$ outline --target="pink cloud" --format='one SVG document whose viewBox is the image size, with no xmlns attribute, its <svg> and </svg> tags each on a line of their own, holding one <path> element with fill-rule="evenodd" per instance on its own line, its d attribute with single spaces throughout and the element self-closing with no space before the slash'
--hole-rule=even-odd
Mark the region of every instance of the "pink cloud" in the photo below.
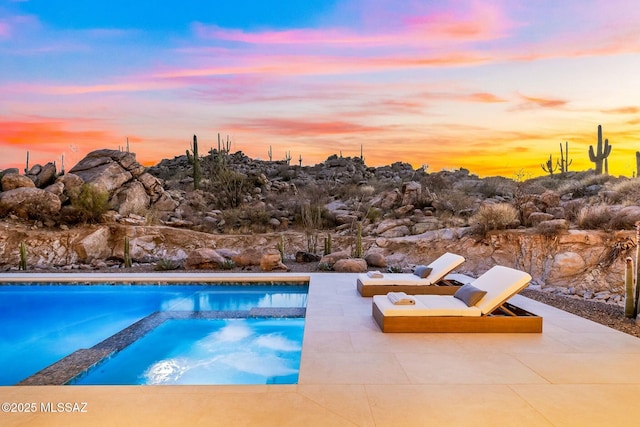
<svg viewBox="0 0 640 427">
<path fill-rule="evenodd" d="M 254 132 L 288 136 L 311 136 L 316 137 L 324 135 L 331 135 L 358 134 L 384 131 L 384 127 L 374 126 L 366 126 L 337 120 L 329 121 L 317 121 L 319 122 L 291 119 L 266 118 L 262 119 L 256 119 L 239 122 L 230 125 L 233 132 Z"/>
<path fill-rule="evenodd" d="M 350 29 L 332 26 L 328 28 L 303 28 L 252 32 L 236 29 L 226 29 L 215 25 L 209 26 L 199 23 L 193 24 L 193 31 L 199 38 L 247 43 L 257 45 L 316 45 L 350 47 L 354 48 L 392 46 L 405 48 L 409 46 L 422 46 L 426 43 L 435 42 L 468 42 L 492 40 L 504 37 L 515 24 L 508 19 L 501 7 L 485 2 L 473 2 L 464 9 L 451 7 L 444 11 L 429 11 L 419 4 L 410 5 L 409 10 L 399 13 L 380 12 L 385 6 L 368 3 L 360 4 L 358 13 L 365 16 L 354 16 L 349 25 Z M 371 16 L 376 13 L 384 14 L 384 19 L 376 18 L 371 23 Z"/>
<path fill-rule="evenodd" d="M 11 34 L 11 26 L 6 22 L 4 22 L 0 21 L 0 37 L 6 38 L 10 36 Z"/>
</svg>

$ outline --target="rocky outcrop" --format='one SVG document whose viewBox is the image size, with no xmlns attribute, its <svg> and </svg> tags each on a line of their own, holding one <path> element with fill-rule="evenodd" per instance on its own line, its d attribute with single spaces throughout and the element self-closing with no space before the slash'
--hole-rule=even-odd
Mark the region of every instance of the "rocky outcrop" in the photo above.
<svg viewBox="0 0 640 427">
<path fill-rule="evenodd" d="M 367 271 L 367 264 L 365 260 L 361 258 L 349 258 L 345 259 L 341 259 L 337 261 L 333 264 L 333 269 L 335 272 L 352 273 L 361 273 Z"/>
<path fill-rule="evenodd" d="M 2 187 L 2 191 L 8 191 L 24 187 L 35 187 L 34 181 L 25 176 L 14 173 L 10 173 L 2 176 L 1 183 Z"/>
<path fill-rule="evenodd" d="M 226 259 L 215 250 L 208 248 L 198 248 L 189 253 L 185 261 L 185 269 L 217 269 L 225 263 Z"/>
<path fill-rule="evenodd" d="M 21 187 L 0 193 L 0 215 L 5 215 L 10 212 L 22 218 L 26 219 L 33 218 L 44 219 L 55 216 L 60 210 L 61 206 L 60 198 L 51 192 L 33 187 Z"/>
<path fill-rule="evenodd" d="M 260 269 L 265 272 L 277 270 L 283 270 L 287 272 L 288 268 L 282 261 L 280 252 L 276 250 L 269 250 L 262 255 L 260 262 Z"/>
</svg>

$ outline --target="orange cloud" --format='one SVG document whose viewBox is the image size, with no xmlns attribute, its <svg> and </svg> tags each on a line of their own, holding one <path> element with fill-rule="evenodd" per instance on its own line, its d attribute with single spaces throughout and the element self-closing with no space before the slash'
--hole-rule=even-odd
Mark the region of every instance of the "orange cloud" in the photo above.
<svg viewBox="0 0 640 427">
<path fill-rule="evenodd" d="M 466 100 L 473 102 L 486 103 L 499 103 L 506 102 L 506 100 L 495 95 L 490 93 L 482 92 L 477 93 L 473 93 L 467 96 L 466 95 Z"/>
<path fill-rule="evenodd" d="M 19 150 L 30 151 L 33 165 L 37 162 L 44 163 L 55 160 L 63 153 L 67 153 L 71 156 L 81 156 L 93 150 L 100 148 L 113 148 L 119 139 L 112 133 L 106 130 L 85 130 L 77 129 L 79 125 L 87 125 L 87 120 L 43 119 L 37 120 L 0 120 L 0 144 L 4 150 Z M 76 157 L 75 161 L 81 160 Z M 68 155 L 66 160 L 70 160 Z"/>
<path fill-rule="evenodd" d="M 623 107 L 612 109 L 602 110 L 603 113 L 618 114 L 636 114 L 640 112 L 640 108 L 633 106 L 629 106 L 627 107 Z"/>
<path fill-rule="evenodd" d="M 547 98 L 527 96 L 525 95 L 519 95 L 525 101 L 516 108 L 519 110 L 524 110 L 538 108 L 551 108 L 553 109 L 563 107 L 568 104 L 568 101 L 560 99 Z"/>
</svg>

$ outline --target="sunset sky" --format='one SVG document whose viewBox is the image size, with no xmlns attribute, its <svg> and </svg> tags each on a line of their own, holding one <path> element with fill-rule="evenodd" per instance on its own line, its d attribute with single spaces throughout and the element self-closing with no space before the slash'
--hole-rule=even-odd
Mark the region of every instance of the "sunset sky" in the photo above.
<svg viewBox="0 0 640 427">
<path fill-rule="evenodd" d="M 520 169 L 533 176 L 544 174 L 540 166 L 552 154 L 555 163 L 561 142 L 568 141 L 573 171 L 592 168 L 587 147 L 596 143 L 598 123 L 613 147 L 608 166 L 612 174 L 630 176 L 635 170 L 635 152 L 640 149 L 640 9 L 636 0 L 326 0 L 144 1 L 0 0 L 0 168 L 23 167 L 28 149 L 31 164 L 65 160 L 67 170 L 92 149 L 126 147 L 126 138 L 139 161 L 147 166 L 185 153 L 194 132 L 198 136 L 201 154 L 217 144 L 217 133 L 230 136 L 233 152 L 240 150 L 252 158 L 267 159 L 270 145 L 275 161 L 290 152 L 296 164 L 301 154 L 303 166 L 322 162 L 330 155 L 359 156 L 362 145 L 366 164 L 377 167 L 401 160 L 434 171 L 464 167 L 481 176 L 499 175 L 513 177 Z"/>
</svg>

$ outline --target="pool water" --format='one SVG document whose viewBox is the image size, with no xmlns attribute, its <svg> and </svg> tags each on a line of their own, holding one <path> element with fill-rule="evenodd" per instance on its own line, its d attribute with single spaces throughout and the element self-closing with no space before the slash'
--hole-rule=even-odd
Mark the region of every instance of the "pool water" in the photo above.
<svg viewBox="0 0 640 427">
<path fill-rule="evenodd" d="M 36 285 L 0 285 L 0 346 L 0 385 L 10 385 L 15 384 L 77 350 L 90 348 L 150 314 L 159 311 L 209 311 L 248 310 L 255 307 L 306 307 L 308 286 L 270 285 L 195 285 L 179 284 L 163 286 L 153 285 L 76 285 L 40 284 Z"/>
<path fill-rule="evenodd" d="M 304 319 L 251 319 L 224 320 L 168 320 L 145 336 L 74 380 L 71 384 L 87 385 L 98 384 L 108 385 L 129 384 L 166 385 L 201 384 L 297 384 L 303 335 Z"/>
</svg>

